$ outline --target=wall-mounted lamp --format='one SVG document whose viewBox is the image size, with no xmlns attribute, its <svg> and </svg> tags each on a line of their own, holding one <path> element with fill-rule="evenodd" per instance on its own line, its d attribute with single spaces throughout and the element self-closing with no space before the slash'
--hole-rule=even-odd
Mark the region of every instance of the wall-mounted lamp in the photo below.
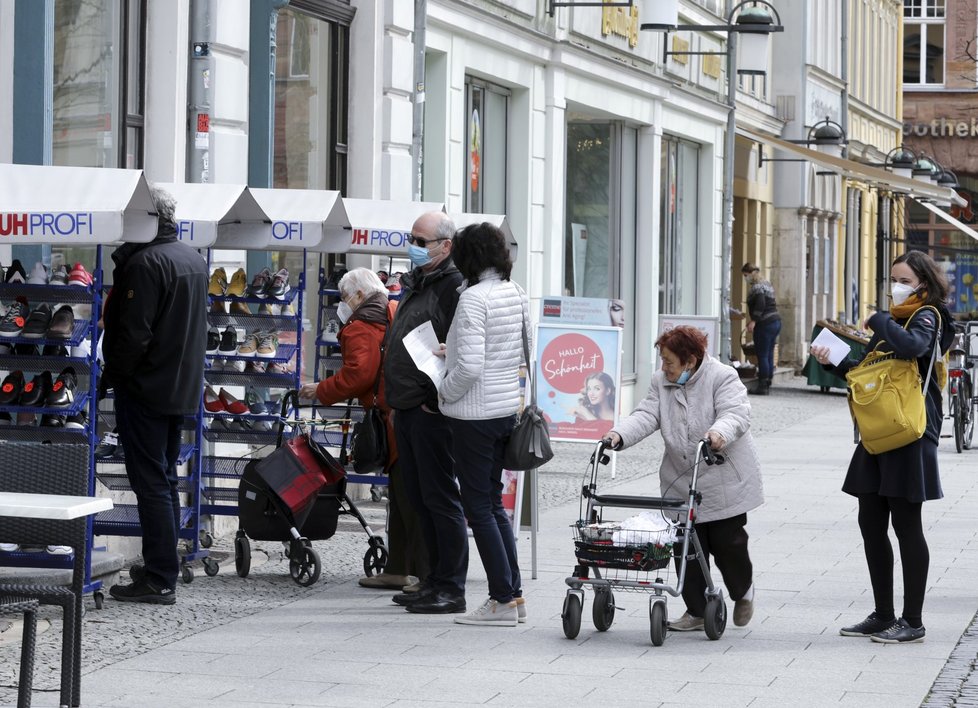
<svg viewBox="0 0 978 708">
<path fill-rule="evenodd" d="M 845 130 L 839 123 L 827 117 L 822 121 L 820 121 L 809 128 L 807 139 L 801 140 L 788 140 L 785 142 L 812 147 L 823 154 L 844 159 L 849 141 Z M 758 160 L 758 167 L 762 167 L 765 162 L 808 162 L 803 158 L 768 158 L 764 156 L 764 147 L 762 143 L 759 147 Z M 836 174 L 833 172 L 820 172 L 816 174 Z"/>
<path fill-rule="evenodd" d="M 889 170 L 899 177 L 903 177 L 909 179 L 913 177 L 913 171 L 917 158 L 914 152 L 907 148 L 902 146 L 897 146 L 888 152 L 884 160 L 883 167 Z"/>
<path fill-rule="evenodd" d="M 556 7 L 632 7 L 638 0 L 623 0 L 615 2 L 606 2 L 587 0 L 573 1 L 575 0 L 548 0 L 547 12 L 552 18 L 555 14 Z"/>
<path fill-rule="evenodd" d="M 935 161 L 925 155 L 921 154 L 917 158 L 912 171 L 912 176 L 916 179 L 920 179 L 928 182 L 933 185 L 937 184 L 941 170 L 938 166 Z"/>
</svg>

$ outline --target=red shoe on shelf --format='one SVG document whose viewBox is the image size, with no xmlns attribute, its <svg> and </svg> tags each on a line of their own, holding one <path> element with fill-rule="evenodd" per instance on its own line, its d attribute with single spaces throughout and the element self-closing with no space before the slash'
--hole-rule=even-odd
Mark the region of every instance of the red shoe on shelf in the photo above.
<svg viewBox="0 0 978 708">
<path fill-rule="evenodd" d="M 217 393 L 213 389 L 210 385 L 205 387 L 204 396 L 204 407 L 207 412 L 214 413 L 219 413 L 225 411 L 224 403 Z"/>
<path fill-rule="evenodd" d="M 219 400 L 223 405 L 225 411 L 237 415 L 245 414 L 249 412 L 247 404 L 242 401 L 237 399 L 225 389 L 222 387 L 218 396 Z"/>
<path fill-rule="evenodd" d="M 83 264 L 77 261 L 74 265 L 68 276 L 68 285 L 84 286 L 88 286 L 92 285 L 93 281 L 91 274 L 87 272 Z"/>
</svg>

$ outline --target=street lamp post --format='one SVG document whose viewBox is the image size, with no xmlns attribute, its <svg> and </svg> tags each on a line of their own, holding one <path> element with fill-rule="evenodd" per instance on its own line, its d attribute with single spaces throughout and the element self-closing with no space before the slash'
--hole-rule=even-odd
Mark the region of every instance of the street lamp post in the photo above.
<svg viewBox="0 0 978 708">
<path fill-rule="evenodd" d="M 729 362 L 732 358 L 731 326 L 730 321 L 733 240 L 734 183 L 735 167 L 737 74 L 762 75 L 766 73 L 767 61 L 771 33 L 783 31 L 777 10 L 769 3 L 762 0 L 744 0 L 729 10 L 726 25 L 690 25 L 678 24 L 678 0 L 647 0 L 646 10 L 649 21 L 641 24 L 641 30 L 668 31 L 706 31 L 727 32 L 726 52 L 696 51 L 671 52 L 664 40 L 664 58 L 673 55 L 725 55 L 727 62 L 727 102 L 728 112 L 724 146 L 724 164 L 722 202 L 721 285 L 719 354 L 722 361 Z M 738 70 L 738 35 L 744 35 L 742 64 Z"/>
</svg>

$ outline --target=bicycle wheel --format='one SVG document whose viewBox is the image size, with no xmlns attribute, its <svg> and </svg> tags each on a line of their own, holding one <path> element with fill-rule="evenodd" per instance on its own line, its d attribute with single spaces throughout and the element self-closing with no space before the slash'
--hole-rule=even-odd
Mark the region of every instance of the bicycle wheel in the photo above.
<svg viewBox="0 0 978 708">
<path fill-rule="evenodd" d="M 950 398 L 950 411 L 952 420 L 955 448 L 958 453 L 963 453 L 964 429 L 964 412 L 961 397 L 961 387 L 958 394 L 953 394 Z"/>
<path fill-rule="evenodd" d="M 965 449 L 971 449 L 975 424 L 975 418 L 978 413 L 978 407 L 975 400 L 970 379 L 966 384 L 964 393 L 966 394 L 962 401 L 964 405 L 965 419 L 963 441 L 963 445 Z"/>
</svg>

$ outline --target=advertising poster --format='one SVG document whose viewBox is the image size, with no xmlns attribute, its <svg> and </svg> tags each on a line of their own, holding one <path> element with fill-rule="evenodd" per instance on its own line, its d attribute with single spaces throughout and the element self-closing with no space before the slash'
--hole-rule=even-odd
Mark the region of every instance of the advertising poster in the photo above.
<svg viewBox="0 0 978 708">
<path fill-rule="evenodd" d="M 586 325 L 623 327 L 625 322 L 625 312 L 624 301 L 619 299 L 587 298 L 563 296 L 545 296 L 541 302 L 541 324 L 581 324 Z"/>
<path fill-rule="evenodd" d="M 978 309 L 978 254 L 968 253 L 958 253 L 955 257 L 955 268 L 954 277 L 951 281 L 951 289 L 950 294 L 952 305 L 952 312 L 970 312 Z"/>
<path fill-rule="evenodd" d="M 551 440 L 595 442 L 611 429 L 618 415 L 618 390 L 620 378 L 621 329 L 614 327 L 556 325 L 542 324 L 537 327 L 535 377 L 537 403 L 549 423 Z"/>
</svg>

